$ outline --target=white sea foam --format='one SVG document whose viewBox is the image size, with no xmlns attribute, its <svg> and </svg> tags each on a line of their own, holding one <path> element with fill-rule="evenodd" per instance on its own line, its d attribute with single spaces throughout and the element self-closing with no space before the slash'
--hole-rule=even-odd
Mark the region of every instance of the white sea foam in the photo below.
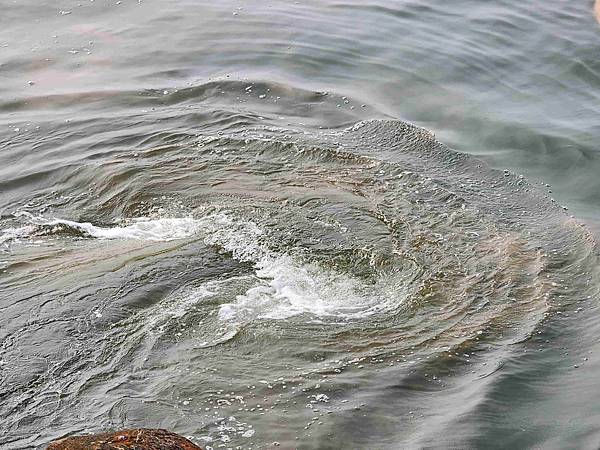
<svg viewBox="0 0 600 450">
<path fill-rule="evenodd" d="M 304 314 L 317 318 L 336 318 L 340 320 L 350 320 L 384 312 L 398 307 L 402 300 L 404 283 L 393 280 L 381 280 L 373 286 L 349 275 L 303 261 L 293 256 L 273 253 L 261 242 L 263 231 L 253 222 L 241 220 L 222 212 L 198 218 L 129 219 L 124 225 L 106 228 L 89 224 L 60 219 L 47 220 L 40 217 L 27 216 L 31 224 L 17 229 L 3 230 L 10 239 L 26 237 L 36 232 L 36 227 L 71 227 L 86 236 L 101 239 L 130 239 L 156 241 L 165 241 L 187 238 L 198 234 L 206 244 L 219 247 L 230 253 L 237 260 L 254 264 L 255 276 L 253 285 L 244 292 L 232 295 L 231 300 L 221 305 L 218 312 L 219 320 L 234 324 L 241 324 L 256 319 L 283 319 Z M 187 292 L 162 310 L 166 318 L 180 317 L 192 305 L 212 294 L 213 285 L 209 290 L 204 287 L 196 292 Z"/>
<path fill-rule="evenodd" d="M 245 322 L 255 318 L 274 319 L 283 319 L 304 314 L 314 317 L 333 318 L 340 320 L 351 320 L 385 312 L 398 307 L 402 300 L 402 289 L 398 290 L 391 298 L 387 289 L 389 279 L 373 285 L 368 285 L 348 275 L 334 272 L 312 264 L 302 263 L 289 256 L 280 257 L 264 257 L 256 263 L 256 272 L 259 282 L 242 295 L 237 296 L 234 302 L 221 305 L 219 312 L 219 318 L 224 321 Z"/>
<path fill-rule="evenodd" d="M 86 233 L 93 237 L 103 239 L 129 239 L 159 241 L 165 241 L 188 238 L 196 234 L 199 230 L 199 226 L 198 222 L 192 218 L 162 218 L 153 220 L 141 219 L 134 219 L 132 223 L 123 227 L 105 228 L 97 227 L 89 223 L 81 223 L 65 221 L 56 221 L 56 224 L 64 223 L 73 227 L 80 228 Z"/>
<path fill-rule="evenodd" d="M 242 323 L 258 318 L 271 319 L 284 319 L 294 316 L 305 314 L 315 317 L 326 317 L 347 320 L 360 318 L 397 308 L 407 294 L 404 291 L 408 283 L 399 276 L 380 280 L 375 285 L 366 283 L 349 275 L 306 262 L 292 256 L 275 254 L 259 243 L 262 231 L 253 222 L 237 221 L 229 216 L 223 214 L 218 216 L 213 216 L 209 227 L 205 229 L 207 243 L 220 246 L 230 252 L 237 259 L 255 264 L 257 283 L 243 294 L 236 296 L 234 301 L 221 305 L 218 316 L 223 321 Z"/>
<path fill-rule="evenodd" d="M 188 238 L 196 234 L 201 228 L 201 222 L 192 218 L 161 218 L 157 219 L 141 218 L 129 219 L 125 225 L 112 227 L 99 227 L 87 222 L 78 222 L 56 218 L 50 219 L 21 212 L 17 217 L 26 217 L 30 223 L 21 227 L 3 229 L 0 238 L 0 244 L 5 242 L 22 240 L 40 233 L 40 227 L 44 228 L 44 234 L 50 234 L 66 227 L 78 232 L 85 236 L 100 239 L 110 239 L 164 241 Z"/>
<path fill-rule="evenodd" d="M 0 235 L 0 244 L 6 244 L 14 241 L 18 242 L 22 239 L 28 238 L 33 233 L 35 228 L 32 226 L 23 226 L 25 227 L 9 228 L 3 229 Z"/>
</svg>

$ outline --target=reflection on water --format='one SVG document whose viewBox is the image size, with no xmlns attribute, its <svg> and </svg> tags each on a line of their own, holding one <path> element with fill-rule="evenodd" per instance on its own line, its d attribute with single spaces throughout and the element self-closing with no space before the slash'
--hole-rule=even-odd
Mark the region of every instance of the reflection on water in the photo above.
<svg viewBox="0 0 600 450">
<path fill-rule="evenodd" d="M 345 448 L 592 448 L 598 444 L 597 335 L 598 264 L 594 225 L 597 221 L 597 25 L 586 4 L 541 1 L 438 4 L 405 0 L 396 2 L 154 2 L 22 3 L 7 5 L 0 21 L 0 66 L 6 75 L 0 98 L 0 444 L 10 449 L 39 448 L 63 434 L 127 427 L 164 427 L 185 435 L 207 448 Z"/>
</svg>

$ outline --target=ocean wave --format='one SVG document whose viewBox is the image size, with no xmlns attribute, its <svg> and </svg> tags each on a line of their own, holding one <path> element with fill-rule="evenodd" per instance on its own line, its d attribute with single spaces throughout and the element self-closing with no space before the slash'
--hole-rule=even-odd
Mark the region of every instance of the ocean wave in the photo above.
<svg viewBox="0 0 600 450">
<path fill-rule="evenodd" d="M 127 219 L 125 225 L 110 227 L 104 227 L 96 226 L 88 222 L 79 222 L 58 218 L 49 219 L 24 213 L 16 215 L 28 219 L 29 224 L 19 227 L 3 229 L 0 238 L 0 244 L 31 239 L 38 237 L 50 237 L 67 236 L 83 238 L 132 240 L 167 241 L 188 238 L 196 234 L 199 228 L 198 222 L 191 218 L 160 218 L 156 219 L 142 218 Z"/>
</svg>

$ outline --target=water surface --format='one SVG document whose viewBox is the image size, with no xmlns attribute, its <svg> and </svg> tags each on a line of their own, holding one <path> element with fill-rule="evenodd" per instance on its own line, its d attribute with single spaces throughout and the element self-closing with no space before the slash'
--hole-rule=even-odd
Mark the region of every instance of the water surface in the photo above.
<svg viewBox="0 0 600 450">
<path fill-rule="evenodd" d="M 128 427 L 163 427 L 184 435 L 207 448 L 399 449 L 404 448 L 596 448 L 599 444 L 598 351 L 598 151 L 599 33 L 591 2 L 527 2 L 333 1 L 12 2 L 4 6 L 0 24 L 0 292 L 0 444 L 7 449 L 40 448 L 64 434 Z"/>
</svg>

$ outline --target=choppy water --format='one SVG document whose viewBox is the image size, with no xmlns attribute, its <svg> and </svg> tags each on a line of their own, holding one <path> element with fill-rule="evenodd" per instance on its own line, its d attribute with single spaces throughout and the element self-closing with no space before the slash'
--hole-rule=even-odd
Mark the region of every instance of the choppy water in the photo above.
<svg viewBox="0 0 600 450">
<path fill-rule="evenodd" d="M 600 445 L 598 220 L 600 155 L 597 151 L 600 31 L 590 2 L 545 2 L 317 1 L 94 1 L 79 2 L 20 1 L 3 5 L 0 26 L 0 447 L 10 449 L 39 448 L 65 434 L 128 427 L 164 427 L 189 437 L 206 448 L 396 449 L 401 448 L 596 448 Z"/>
</svg>

